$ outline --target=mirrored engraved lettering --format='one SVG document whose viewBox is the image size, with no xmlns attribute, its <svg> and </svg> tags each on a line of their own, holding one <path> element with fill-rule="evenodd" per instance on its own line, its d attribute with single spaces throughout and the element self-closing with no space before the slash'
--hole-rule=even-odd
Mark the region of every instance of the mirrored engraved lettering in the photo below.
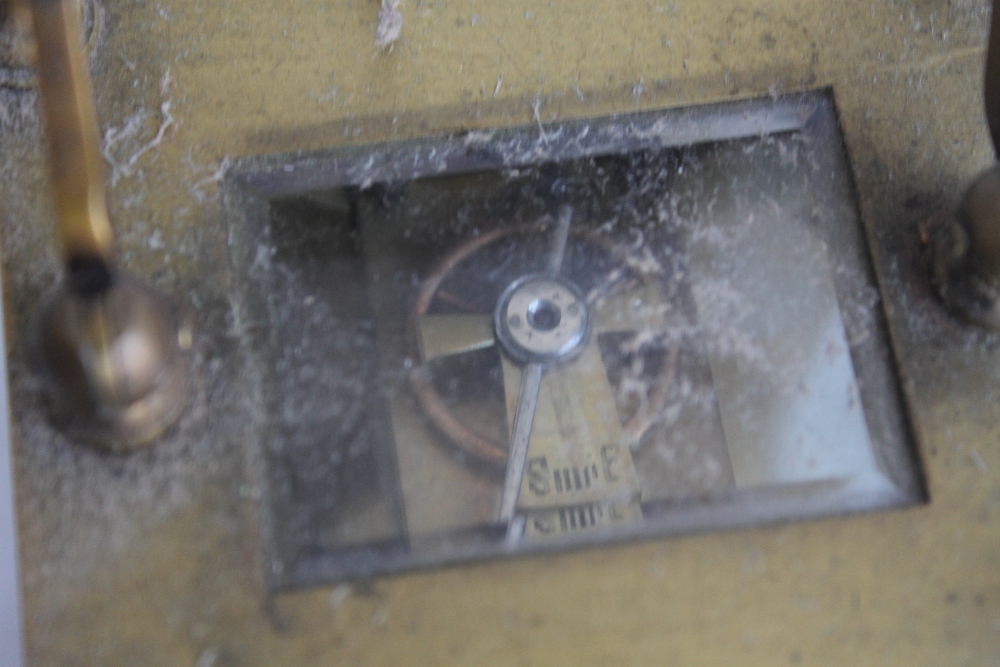
<svg viewBox="0 0 1000 667">
<path fill-rule="evenodd" d="M 550 493 L 549 476 L 549 471 L 546 458 L 544 456 L 530 459 L 527 463 L 527 473 L 529 488 L 531 492 L 537 495 L 544 495 Z"/>
<path fill-rule="evenodd" d="M 619 477 L 616 472 L 616 468 L 619 462 L 620 454 L 620 445 L 605 445 L 601 447 L 601 454 L 604 467 L 605 477 L 607 481 L 613 483 L 618 481 Z"/>
</svg>

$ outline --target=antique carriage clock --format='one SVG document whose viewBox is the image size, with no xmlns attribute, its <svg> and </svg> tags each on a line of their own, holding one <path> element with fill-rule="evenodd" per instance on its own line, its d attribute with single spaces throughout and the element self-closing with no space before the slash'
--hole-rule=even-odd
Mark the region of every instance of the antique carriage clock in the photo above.
<svg viewBox="0 0 1000 667">
<path fill-rule="evenodd" d="M 300 3 L 89 0 L 26 0 L 0 8 L 0 208 L 9 418 L 10 471 L 0 464 L 0 605 L 0 645 L 13 664 L 253 666 L 280 664 L 993 664 L 1000 656 L 998 375 L 996 247 L 998 186 L 988 126 L 996 126 L 988 3 L 850 2 L 844 4 L 627 2 L 611 6 L 399 0 Z"/>
</svg>

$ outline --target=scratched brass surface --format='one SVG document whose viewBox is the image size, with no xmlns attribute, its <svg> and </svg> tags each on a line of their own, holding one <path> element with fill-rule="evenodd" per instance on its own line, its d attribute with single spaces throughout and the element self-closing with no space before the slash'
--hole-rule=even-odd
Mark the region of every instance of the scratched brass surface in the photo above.
<svg viewBox="0 0 1000 667">
<path fill-rule="evenodd" d="M 980 84 L 988 11 L 982 1 L 775 1 L 467 2 L 402 0 L 402 35 L 387 52 L 372 41 L 379 4 L 370 0 L 277 3 L 258 0 L 99 0 L 91 57 L 109 170 L 110 203 L 126 265 L 181 302 L 197 328 L 192 366 L 199 379 L 190 412 L 170 437 L 148 452 L 117 460 L 69 444 L 43 422 L 25 354 L 28 322 L 39 295 L 52 284 L 58 269 L 34 92 L 16 76 L 0 87 L 0 225 L 15 434 L 17 488 L 28 655 L 32 665 L 583 665 L 638 664 L 989 665 L 1000 660 L 1000 336 L 976 333 L 953 322 L 929 295 L 921 267 L 921 229 L 958 200 L 964 184 L 991 160 Z M 928 484 L 930 504 L 902 511 L 681 538 L 402 576 L 347 588 L 309 590 L 269 599 L 263 586 L 252 475 L 254 373 L 239 350 L 240 322 L 231 318 L 229 262 L 217 183 L 226 158 L 433 134 L 461 128 L 508 125 L 743 97 L 831 85 L 840 111 Z"/>
</svg>

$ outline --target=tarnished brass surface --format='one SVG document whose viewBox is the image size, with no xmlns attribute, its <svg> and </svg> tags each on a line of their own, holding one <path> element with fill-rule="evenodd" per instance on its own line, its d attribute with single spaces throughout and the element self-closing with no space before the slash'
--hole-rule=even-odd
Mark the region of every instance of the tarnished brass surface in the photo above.
<svg viewBox="0 0 1000 667">
<path fill-rule="evenodd" d="M 967 182 L 995 159 L 984 116 L 981 80 L 989 12 L 984 1 L 784 1 L 462 2 L 404 0 L 402 36 L 386 49 L 374 45 L 378 2 L 165 1 L 145 3 L 103 0 L 91 58 L 122 262 L 192 309 L 197 322 L 192 361 L 198 378 L 192 408 L 173 433 L 154 450 L 121 460 L 73 446 L 45 423 L 27 360 L 29 315 L 58 272 L 35 94 L 23 88 L 0 87 L 0 193 L 4 302 L 10 360 L 28 658 L 36 665 L 398 665 L 807 664 L 989 665 L 1000 659 L 1000 338 L 958 324 L 930 293 L 922 240 L 937 211 L 954 210 Z M 264 585 L 256 514 L 262 490 L 254 485 L 255 373 L 238 348 L 244 322 L 231 319 L 228 244 L 216 185 L 229 158 L 762 95 L 830 85 L 837 101 L 931 500 L 917 509 L 682 538 L 388 578 L 365 584 L 269 597 Z"/>
</svg>

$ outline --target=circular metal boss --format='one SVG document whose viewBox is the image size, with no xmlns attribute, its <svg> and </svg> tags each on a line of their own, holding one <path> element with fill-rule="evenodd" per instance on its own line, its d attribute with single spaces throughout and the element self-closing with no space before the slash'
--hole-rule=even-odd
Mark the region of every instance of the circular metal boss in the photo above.
<svg viewBox="0 0 1000 667">
<path fill-rule="evenodd" d="M 494 324 L 497 337 L 504 350 L 517 360 L 524 363 L 548 363 L 570 358 L 582 348 L 590 333 L 591 321 L 585 300 L 575 287 L 560 278 L 542 275 L 529 275 L 514 281 L 501 296 L 494 315 Z"/>
</svg>

